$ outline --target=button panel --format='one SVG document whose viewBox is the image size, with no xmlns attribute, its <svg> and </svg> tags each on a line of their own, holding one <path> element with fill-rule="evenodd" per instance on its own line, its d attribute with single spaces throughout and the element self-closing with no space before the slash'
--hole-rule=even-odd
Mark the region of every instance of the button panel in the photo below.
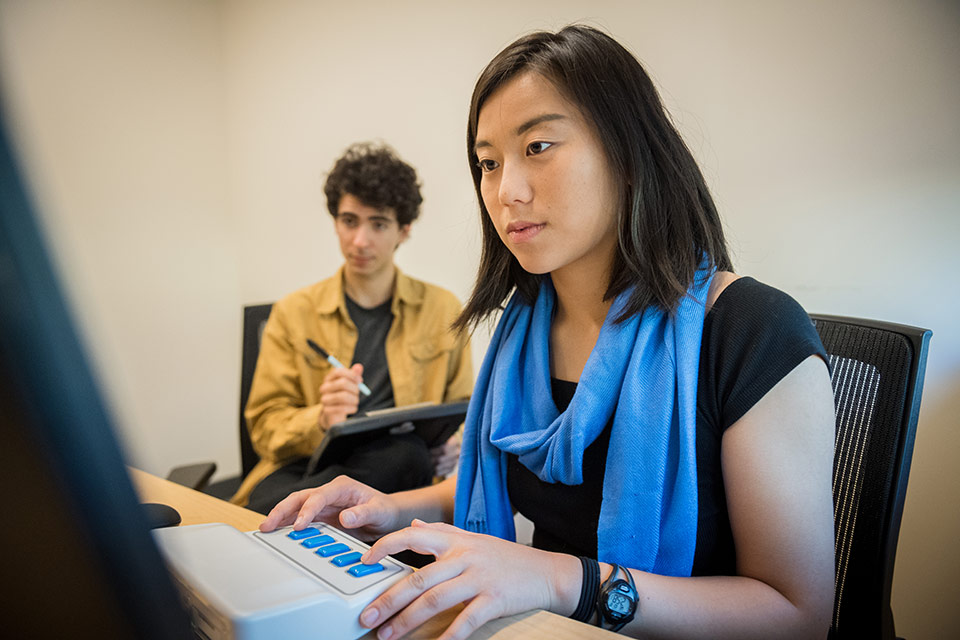
<svg viewBox="0 0 960 640">
<path fill-rule="evenodd" d="M 378 563 L 367 565 L 360 563 L 360 558 L 370 547 L 331 526 L 320 523 L 316 523 L 300 531 L 294 531 L 291 526 L 269 533 L 253 532 L 253 535 L 331 586 L 347 595 L 356 593 L 391 576 L 410 569 L 388 556 Z"/>
</svg>

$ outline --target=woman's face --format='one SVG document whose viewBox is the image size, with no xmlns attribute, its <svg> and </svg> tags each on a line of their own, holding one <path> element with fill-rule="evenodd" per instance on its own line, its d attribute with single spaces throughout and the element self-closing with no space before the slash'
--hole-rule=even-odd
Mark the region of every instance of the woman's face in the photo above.
<svg viewBox="0 0 960 640">
<path fill-rule="evenodd" d="M 482 172 L 480 189 L 483 202 L 502 241 L 526 271 L 537 274 L 552 273 L 555 279 L 565 273 L 599 281 L 605 290 L 617 242 L 616 228 L 618 189 L 604 151 L 594 129 L 577 108 L 561 95 L 550 81 L 533 72 L 526 72 L 511 79 L 488 98 L 479 111 L 475 152 Z"/>
</svg>

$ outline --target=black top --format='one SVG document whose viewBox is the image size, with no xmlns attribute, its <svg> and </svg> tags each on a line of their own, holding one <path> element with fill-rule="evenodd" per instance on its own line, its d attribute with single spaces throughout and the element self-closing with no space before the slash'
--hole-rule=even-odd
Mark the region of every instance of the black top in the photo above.
<svg viewBox="0 0 960 640">
<path fill-rule="evenodd" d="M 353 363 L 360 363 L 364 365 L 363 379 L 371 391 L 371 396 L 359 395 L 358 413 L 394 406 L 394 397 L 385 351 L 386 338 L 393 321 L 392 308 L 392 299 L 374 308 L 364 308 L 345 295 L 346 306 L 351 319 L 357 327 L 358 337 L 353 357 Z"/>
<path fill-rule="evenodd" d="M 827 358 L 815 328 L 802 307 L 788 295 L 746 276 L 731 283 L 720 295 L 705 318 L 699 368 L 697 401 L 696 452 L 698 484 L 698 519 L 696 547 L 692 575 L 734 575 L 736 558 L 725 498 L 720 458 L 720 445 L 724 430 L 736 422 L 785 376 L 811 354 Z M 597 533 L 607 452 L 612 420 L 584 453 L 582 484 L 574 486 L 542 482 L 513 455 L 508 454 L 507 485 L 512 505 L 535 525 L 533 545 L 544 550 L 597 557 Z M 551 391 L 558 410 L 565 411 L 578 384 L 553 378 Z"/>
</svg>

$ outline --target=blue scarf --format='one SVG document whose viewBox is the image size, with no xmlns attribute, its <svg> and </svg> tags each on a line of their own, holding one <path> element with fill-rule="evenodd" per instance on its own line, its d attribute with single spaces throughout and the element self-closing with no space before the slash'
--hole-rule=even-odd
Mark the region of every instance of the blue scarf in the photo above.
<svg viewBox="0 0 960 640">
<path fill-rule="evenodd" d="M 507 454 L 513 454 L 544 482 L 581 485 L 584 449 L 597 438 L 613 415 L 598 529 L 598 559 L 664 575 L 689 576 L 692 568 L 697 531 L 696 404 L 699 358 L 706 299 L 713 273 L 702 269 L 674 315 L 652 307 L 615 325 L 631 291 L 620 294 L 613 302 L 568 408 L 559 414 L 551 395 L 549 336 L 556 296 L 550 278 L 544 278 L 536 302 L 531 308 L 514 293 L 502 315 L 485 356 L 467 412 L 455 500 L 455 524 L 461 528 L 515 541 L 513 514 L 506 487 Z"/>
</svg>

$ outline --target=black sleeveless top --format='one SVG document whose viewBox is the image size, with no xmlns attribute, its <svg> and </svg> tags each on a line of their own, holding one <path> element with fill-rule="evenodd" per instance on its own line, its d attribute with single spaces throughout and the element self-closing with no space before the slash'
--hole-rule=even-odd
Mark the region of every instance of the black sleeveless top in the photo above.
<svg viewBox="0 0 960 640">
<path fill-rule="evenodd" d="M 736 557 L 726 503 L 720 459 L 721 436 L 787 374 L 810 355 L 827 356 L 817 333 L 805 310 L 787 294 L 745 276 L 728 285 L 705 317 L 699 368 L 697 402 L 696 451 L 698 486 L 698 520 L 693 575 L 735 575 Z M 541 549 L 591 557 L 597 557 L 597 532 L 611 422 L 583 454 L 583 484 L 575 486 L 543 482 L 513 455 L 508 455 L 507 488 L 513 507 L 534 523 L 533 545 Z M 554 379 L 551 388 L 558 410 L 563 411 L 572 399 L 577 383 Z"/>
</svg>

